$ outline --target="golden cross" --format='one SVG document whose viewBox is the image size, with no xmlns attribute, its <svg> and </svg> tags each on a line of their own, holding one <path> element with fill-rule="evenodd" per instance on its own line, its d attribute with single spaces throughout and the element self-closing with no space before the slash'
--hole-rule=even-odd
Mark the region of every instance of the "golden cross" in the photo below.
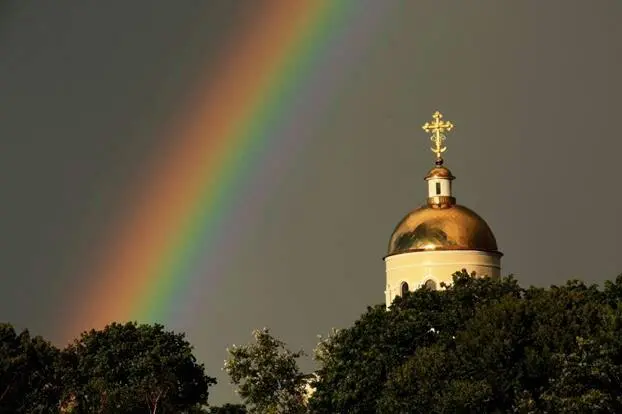
<svg viewBox="0 0 622 414">
<path fill-rule="evenodd" d="M 452 130 L 454 126 L 450 121 L 441 121 L 443 115 L 437 110 L 433 115 L 434 121 L 431 123 L 427 122 L 422 126 L 423 130 L 429 133 L 432 132 L 431 140 L 436 145 L 430 149 L 437 155 L 437 159 L 441 159 L 441 154 L 446 151 L 447 147 L 442 144 L 446 138 L 443 132 L 448 132 Z"/>
</svg>

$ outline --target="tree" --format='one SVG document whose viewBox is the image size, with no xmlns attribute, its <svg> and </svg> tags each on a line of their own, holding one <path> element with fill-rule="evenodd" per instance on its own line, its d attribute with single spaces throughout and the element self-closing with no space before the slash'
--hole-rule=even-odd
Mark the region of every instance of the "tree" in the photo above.
<svg viewBox="0 0 622 414">
<path fill-rule="evenodd" d="M 436 412 L 466 413 L 521 412 L 565 412 L 572 407 L 578 407 L 576 412 L 598 412 L 597 407 L 616 408 L 622 394 L 618 378 L 622 378 L 622 347 L 620 318 L 612 316 L 620 302 L 622 279 L 605 287 L 604 292 L 576 281 L 546 289 L 521 289 L 512 277 L 500 279 L 476 279 L 464 271 L 455 274 L 452 285 L 441 291 L 431 291 L 424 288 L 395 300 L 388 312 L 382 305 L 370 308 L 352 327 L 338 331 L 320 344 L 318 379 L 313 383 L 316 390 L 310 402 L 311 412 L 385 413 Z M 590 348 L 582 351 L 576 337 L 590 339 Z M 595 386 L 581 385 L 587 381 Z"/>
<path fill-rule="evenodd" d="M 335 412 L 366 413 L 379 411 L 382 392 L 388 379 L 419 350 L 438 345 L 426 352 L 434 354 L 451 354 L 455 334 L 475 312 L 477 305 L 496 302 L 506 296 L 518 296 L 521 290 L 512 278 L 498 282 L 488 279 L 474 279 L 465 272 L 455 275 L 453 284 L 447 291 L 433 291 L 422 289 L 404 298 L 397 298 L 388 313 L 383 305 L 372 307 L 350 328 L 339 331 L 328 341 L 322 344 L 324 357 L 320 362 L 319 380 L 314 383 L 316 390 L 311 401 L 311 407 L 313 412 Z M 410 364 L 419 364 L 413 359 Z M 446 364 L 441 359 L 437 364 Z"/>
<path fill-rule="evenodd" d="M 226 404 L 219 407 L 211 407 L 208 412 L 208 414 L 247 414 L 247 411 L 244 405 L 238 404 Z"/>
<path fill-rule="evenodd" d="M 301 372 L 298 366 L 297 359 L 305 354 L 301 351 L 293 352 L 286 349 L 283 342 L 274 338 L 267 329 L 253 331 L 255 343 L 238 347 L 234 346 L 228 350 L 230 356 L 225 365 L 225 370 L 231 378 L 232 383 L 238 386 L 238 393 L 246 405 L 249 413 L 255 414 L 282 413 L 293 414 L 306 412 L 306 388 L 309 376 Z"/>
<path fill-rule="evenodd" d="M 57 408 L 58 400 L 60 393 L 56 368 L 60 351 L 39 336 L 32 338 L 27 330 L 18 334 L 10 324 L 0 324 L 0 413 L 39 413 L 48 412 Z"/>
<path fill-rule="evenodd" d="M 560 354 L 556 355 L 556 360 L 559 364 L 561 369 L 560 375 L 556 378 L 551 379 L 551 387 L 542 395 L 543 405 L 550 412 L 579 413 L 610 413 L 622 411 L 622 396 L 619 391 L 622 386 L 621 368 L 619 364 L 614 364 L 609 355 L 610 351 L 605 347 L 597 345 L 594 341 L 577 338 L 579 350 L 568 355 Z"/>
<path fill-rule="evenodd" d="M 189 411 L 200 405 L 207 404 L 208 388 L 217 382 L 205 374 L 203 365 L 197 363 L 192 353 L 192 348 L 183 335 L 167 331 L 160 325 L 138 325 L 134 323 L 120 324 L 114 323 L 99 331 L 93 330 L 82 334 L 80 338 L 62 352 L 65 390 L 65 400 L 74 399 L 77 405 L 77 412 L 126 413 L 142 413 L 147 409 L 152 413 L 177 413 Z"/>
<path fill-rule="evenodd" d="M 595 335 L 588 339 L 580 337 L 576 338 L 576 348 L 572 352 L 555 354 L 553 359 L 559 374 L 550 380 L 550 386 L 542 395 L 543 405 L 548 412 L 582 413 L 586 412 L 598 413 L 622 412 L 622 312 L 617 306 L 607 309 L 603 324 L 605 328 L 599 335 Z M 610 295 L 606 288 L 606 296 Z"/>
</svg>

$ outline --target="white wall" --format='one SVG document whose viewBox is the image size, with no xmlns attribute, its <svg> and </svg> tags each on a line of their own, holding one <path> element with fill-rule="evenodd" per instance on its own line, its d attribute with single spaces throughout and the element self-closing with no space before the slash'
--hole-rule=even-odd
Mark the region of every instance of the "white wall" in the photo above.
<svg viewBox="0 0 622 414">
<path fill-rule="evenodd" d="M 452 274 L 464 268 L 470 273 L 475 271 L 477 275 L 498 278 L 501 272 L 500 255 L 488 252 L 469 250 L 455 250 L 451 251 L 423 251 L 406 253 L 385 257 L 386 275 L 386 288 L 385 293 L 387 307 L 391 304 L 395 297 L 399 295 L 402 282 L 407 282 L 411 291 L 418 289 L 429 279 L 433 280 L 440 289 L 440 282 L 451 283 L 452 279 Z"/>
<path fill-rule="evenodd" d="M 447 179 L 441 179 L 438 178 L 434 179 L 428 179 L 428 197 L 443 196 L 451 196 L 451 180 Z M 440 183 L 440 194 L 437 194 L 436 189 L 436 183 Z"/>
</svg>

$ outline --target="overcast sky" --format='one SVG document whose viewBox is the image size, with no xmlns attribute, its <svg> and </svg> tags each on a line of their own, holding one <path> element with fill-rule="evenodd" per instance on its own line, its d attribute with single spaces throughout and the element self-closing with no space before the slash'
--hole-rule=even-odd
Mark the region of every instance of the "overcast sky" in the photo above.
<svg viewBox="0 0 622 414">
<path fill-rule="evenodd" d="M 384 302 L 384 256 L 393 227 L 407 212 L 425 201 L 426 187 L 422 178 L 434 162 L 428 139 L 420 127 L 437 108 L 457 125 L 447 142 L 446 164 L 457 177 L 454 187 L 458 202 L 478 212 L 491 226 L 503 254 L 503 274 L 514 273 L 522 285 L 544 286 L 574 278 L 600 283 L 622 272 L 622 192 L 619 181 L 622 50 L 622 1 L 401 1 L 383 0 L 392 3 L 346 81 L 330 116 L 304 128 L 315 136 L 267 202 L 270 215 L 241 240 L 235 256 L 218 277 L 217 292 L 210 292 L 193 317 L 172 328 L 186 330 L 209 374 L 226 383 L 221 370 L 227 344 L 249 342 L 251 329 L 267 326 L 294 348 L 313 349 L 317 334 L 350 324 L 368 305 Z M 0 318 L 58 342 L 67 316 L 58 312 L 76 293 L 70 287 L 88 284 L 83 258 L 103 247 L 103 234 L 125 206 L 121 201 L 129 177 L 135 176 L 152 152 L 172 136 L 158 133 L 192 88 L 218 64 L 227 40 L 243 29 L 260 7 L 261 1 L 164 1 L 104 2 L 69 0 L 52 2 L 0 1 L 0 249 Z M 218 385 L 209 400 L 217 404 L 234 399 L 229 386 Z M 351 19 L 366 19 L 366 1 L 359 1 Z"/>
</svg>

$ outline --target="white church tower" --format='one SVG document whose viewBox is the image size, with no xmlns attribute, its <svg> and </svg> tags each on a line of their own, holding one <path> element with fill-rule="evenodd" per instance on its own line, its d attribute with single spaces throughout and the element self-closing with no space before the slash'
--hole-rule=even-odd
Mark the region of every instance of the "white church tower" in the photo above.
<svg viewBox="0 0 622 414">
<path fill-rule="evenodd" d="M 443 116 L 438 110 L 433 116 L 433 121 L 422 126 L 425 131 L 432 134 L 431 139 L 434 144 L 432 150 L 436 155 L 436 166 L 429 171 L 425 178 L 428 185 L 427 204 L 410 212 L 396 227 L 390 239 L 388 253 L 385 258 L 386 272 L 386 306 L 390 306 L 396 296 L 416 289 L 424 285 L 431 289 L 439 289 L 441 281 L 449 284 L 452 280 L 452 274 L 464 268 L 470 273 L 474 271 L 480 277 L 500 277 L 502 253 L 498 251 L 495 237 L 487 223 L 472 210 L 457 204 L 452 192 L 452 182 L 455 178 L 443 164 L 442 153 L 446 151 L 445 140 L 445 133 L 451 131 L 454 126 L 451 122 L 442 120 Z"/>
</svg>

